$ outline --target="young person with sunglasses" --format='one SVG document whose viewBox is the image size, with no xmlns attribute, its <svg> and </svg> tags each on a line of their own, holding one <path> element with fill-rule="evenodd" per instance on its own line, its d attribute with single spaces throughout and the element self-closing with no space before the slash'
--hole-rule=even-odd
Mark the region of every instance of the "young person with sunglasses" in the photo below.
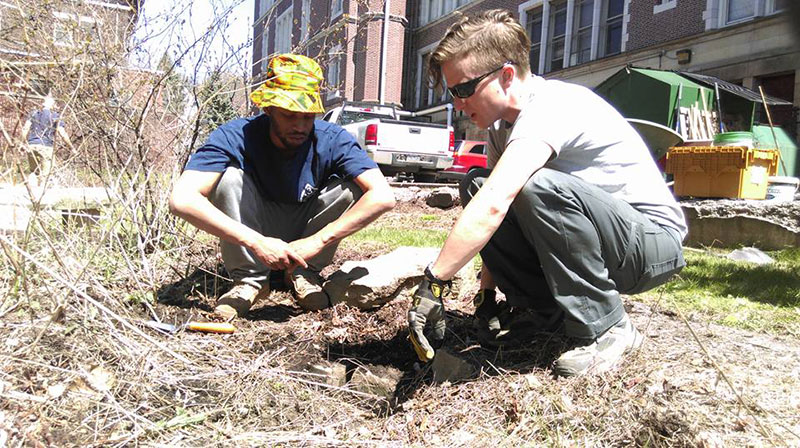
<svg viewBox="0 0 800 448">
<path fill-rule="evenodd" d="M 602 372 L 618 364 L 625 354 L 640 345 L 643 338 L 626 314 L 620 295 L 643 292 L 667 281 L 685 265 L 681 243 L 687 232 L 684 215 L 667 187 L 643 140 L 616 110 L 587 88 L 532 75 L 528 61 L 530 42 L 524 30 L 509 11 L 492 10 L 458 20 L 448 30 L 430 58 L 430 75 L 436 84 L 447 83 L 455 107 L 489 133 L 488 170 L 467 175 L 460 187 L 464 210 L 451 231 L 437 259 L 426 270 L 408 314 L 411 341 L 421 361 L 432 360 L 435 350 L 423 331 L 430 323 L 434 345 L 441 344 L 445 330 L 442 294 L 453 275 L 479 251 L 483 262 L 475 310 L 483 342 L 497 346 L 540 331 L 563 330 L 576 344 L 555 360 L 554 373 L 563 376 Z M 505 294 L 507 301 L 495 301 L 496 287 Z"/>
</svg>

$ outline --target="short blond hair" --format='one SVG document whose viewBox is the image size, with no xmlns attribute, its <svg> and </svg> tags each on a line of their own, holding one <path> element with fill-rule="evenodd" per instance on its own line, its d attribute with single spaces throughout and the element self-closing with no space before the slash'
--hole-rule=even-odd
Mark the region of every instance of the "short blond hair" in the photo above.
<svg viewBox="0 0 800 448">
<path fill-rule="evenodd" d="M 509 61 L 517 66 L 520 79 L 530 73 L 529 54 L 531 43 L 524 29 L 510 11 L 502 9 L 495 9 L 482 12 L 473 16 L 463 16 L 448 28 L 445 35 L 431 55 L 428 72 L 434 88 L 442 84 L 441 66 L 447 61 L 472 57 L 474 61 L 473 69 L 482 72 L 492 70 Z"/>
</svg>

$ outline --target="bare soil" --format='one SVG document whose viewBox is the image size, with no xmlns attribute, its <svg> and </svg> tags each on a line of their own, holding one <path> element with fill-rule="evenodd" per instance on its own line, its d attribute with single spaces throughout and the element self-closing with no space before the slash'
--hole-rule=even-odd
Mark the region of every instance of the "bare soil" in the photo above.
<svg viewBox="0 0 800 448">
<path fill-rule="evenodd" d="M 698 316 L 681 317 L 670 310 L 669 298 L 655 295 L 654 307 L 627 296 L 624 301 L 634 323 L 647 337 L 644 345 L 613 372 L 565 380 L 554 378 L 549 368 L 570 342 L 557 334 L 540 334 L 517 348 L 482 348 L 473 325 L 470 292 L 446 300 L 448 324 L 447 350 L 477 368 L 477 377 L 458 383 L 433 384 L 429 367 L 418 362 L 407 340 L 406 314 L 410 301 L 407 294 L 375 311 L 361 311 L 343 306 L 307 314 L 295 307 L 287 291 L 275 291 L 246 318 L 235 321 L 237 330 L 232 336 L 196 333 L 159 334 L 139 324 L 154 314 L 177 324 L 191 318 L 210 319 L 215 296 L 229 287 L 214 247 L 198 245 L 182 252 L 182 265 L 199 267 L 188 273 L 183 266 L 168 274 L 154 304 L 139 303 L 114 311 L 123 317 L 119 321 L 89 306 L 71 308 L 51 320 L 46 314 L 32 319 L 6 315 L 0 322 L 5 338 L 0 367 L 0 441 L 12 446 L 275 446 L 705 446 L 800 446 L 800 346 L 795 339 L 750 333 L 710 324 Z M 306 373 L 302 366 L 325 360 L 346 364 L 349 374 L 360 365 L 398 369 L 403 375 L 391 399 L 327 384 L 326 379 Z M 450 229 L 461 209 L 435 210 L 411 200 L 380 219 L 379 224 L 407 228 Z M 389 250 L 379 245 L 342 245 L 335 262 L 374 257 Z"/>
</svg>

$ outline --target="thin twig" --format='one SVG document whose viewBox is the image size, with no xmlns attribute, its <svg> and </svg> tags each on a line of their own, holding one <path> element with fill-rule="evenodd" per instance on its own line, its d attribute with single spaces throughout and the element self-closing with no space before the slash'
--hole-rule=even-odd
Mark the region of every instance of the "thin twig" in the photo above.
<svg viewBox="0 0 800 448">
<path fill-rule="evenodd" d="M 717 372 L 727 384 L 741 406 L 748 411 L 748 413 L 754 420 L 760 429 L 763 436 L 768 440 L 771 436 L 778 437 L 782 443 L 781 445 L 786 446 L 786 441 L 777 434 L 765 427 L 759 418 L 752 410 L 755 404 L 747 404 L 741 394 L 716 361 L 700 339 L 689 322 L 685 317 L 673 299 L 673 305 L 676 312 L 688 329 L 696 342 L 704 353 L 709 361 Z M 759 407 L 760 411 L 769 412 L 760 407 Z M 790 431 L 794 436 L 798 435 Z"/>
<path fill-rule="evenodd" d="M 192 361 L 177 353 L 160 343 L 146 334 L 136 327 L 129 323 L 126 319 L 122 317 L 80 290 L 73 285 L 62 278 L 48 267 L 37 260 L 27 252 L 18 247 L 12 242 L 4 236 L 0 234 L 0 242 L 4 243 L 16 251 L 29 261 L 71 290 L 76 294 L 106 314 L 146 340 L 167 353 L 190 366 L 193 366 Z"/>
</svg>

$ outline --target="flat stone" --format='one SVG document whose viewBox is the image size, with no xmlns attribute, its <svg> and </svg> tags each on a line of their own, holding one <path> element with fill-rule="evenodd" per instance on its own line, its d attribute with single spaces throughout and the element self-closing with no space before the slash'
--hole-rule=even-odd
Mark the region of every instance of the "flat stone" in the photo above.
<svg viewBox="0 0 800 448">
<path fill-rule="evenodd" d="M 470 363 L 463 359 L 450 353 L 445 349 L 440 349 L 436 351 L 432 366 L 434 381 L 438 383 L 449 382 L 457 382 L 475 378 L 476 374 L 476 369 Z"/>
<path fill-rule="evenodd" d="M 450 187 L 442 187 L 434 190 L 426 197 L 426 204 L 432 207 L 447 209 L 459 204 L 460 200 L 458 190 Z"/>
<path fill-rule="evenodd" d="M 725 199 L 707 200 L 685 200 L 680 203 L 687 220 L 689 231 L 683 245 L 694 247 L 702 247 L 735 248 L 743 246 L 755 247 L 764 250 L 775 250 L 800 246 L 800 201 L 778 202 L 758 200 Z"/>
<path fill-rule="evenodd" d="M 352 375 L 349 385 L 350 389 L 390 399 L 394 397 L 397 386 L 404 373 L 395 368 L 388 366 L 382 366 L 364 365 L 356 368 Z"/>
<path fill-rule="evenodd" d="M 0 233 L 17 234 L 26 230 L 34 214 L 34 204 L 38 205 L 39 209 L 38 216 L 45 219 L 49 222 L 56 222 L 60 220 L 67 224 L 76 224 L 80 225 L 94 223 L 99 219 L 103 207 L 110 203 L 109 192 L 104 188 L 97 187 L 77 188 L 57 188 L 37 189 L 30 191 L 23 185 L 7 185 L 0 186 Z"/>
<path fill-rule="evenodd" d="M 108 189 L 100 187 L 58 187 L 43 189 L 34 189 L 32 198 L 25 185 L 16 185 L 0 187 L 0 205 L 13 205 L 31 207 L 34 201 L 38 202 L 41 207 L 63 209 L 84 209 L 99 208 L 111 202 Z"/>
<path fill-rule="evenodd" d="M 800 247 L 800 232 L 785 227 L 769 220 L 750 216 L 716 217 L 699 217 L 695 214 L 687 213 L 688 234 L 683 244 L 692 247 L 717 247 L 727 248 L 745 245 L 755 247 L 764 250 L 779 250 L 788 247 Z"/>
<path fill-rule="evenodd" d="M 415 287 L 422 278 L 425 267 L 437 257 L 440 249 L 434 248 L 401 247 L 388 254 L 367 260 L 345 262 L 340 268 L 329 276 L 323 286 L 333 305 L 344 303 L 360 309 L 374 309 L 396 298 L 404 291 Z M 474 279 L 474 266 L 471 260 L 456 276 L 460 278 Z"/>
</svg>

